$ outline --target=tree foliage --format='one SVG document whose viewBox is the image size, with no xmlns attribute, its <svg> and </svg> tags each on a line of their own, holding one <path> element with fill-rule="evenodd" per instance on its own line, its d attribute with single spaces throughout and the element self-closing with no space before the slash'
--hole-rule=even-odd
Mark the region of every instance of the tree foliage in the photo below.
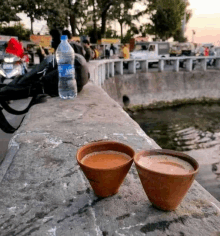
<svg viewBox="0 0 220 236">
<path fill-rule="evenodd" d="M 131 25 L 133 18 L 133 16 L 130 10 L 133 8 L 134 1 L 119 0 L 115 0 L 114 4 L 111 9 L 109 15 L 109 17 L 110 19 L 118 21 L 119 25 L 120 23 L 121 33 L 121 39 L 123 39 L 123 27 L 126 23 L 126 25 Z"/>
<path fill-rule="evenodd" d="M 15 7 L 16 0 L 2 0 L 0 6 L 0 23 L 6 22 L 9 23 L 11 21 L 17 21 L 19 19 L 16 15 L 17 11 Z"/>
<path fill-rule="evenodd" d="M 68 27 L 69 22 L 68 21 L 68 16 L 70 13 L 71 8 L 70 10 L 67 0 L 63 1 L 55 0 L 45 0 L 43 5 L 42 8 L 42 15 L 43 19 L 47 21 L 47 25 L 49 29 L 58 29 L 62 30 L 63 28 Z"/>
<path fill-rule="evenodd" d="M 56 28 L 61 30 L 68 27 L 70 24 L 73 36 L 86 34 L 91 35 L 93 43 L 99 38 L 106 36 L 111 37 L 117 37 L 117 33 L 112 30 L 110 26 L 113 21 L 117 21 L 120 25 L 121 31 L 121 37 L 122 41 L 128 40 L 131 37 L 139 33 L 143 36 L 150 34 L 154 35 L 160 39 L 165 40 L 171 37 L 174 37 L 174 39 L 183 40 L 181 33 L 181 27 L 184 14 L 188 3 L 184 0 L 105 0 L 24 0 L 3 0 L 4 4 L 0 4 L 0 22 L 10 22 L 17 13 L 23 12 L 27 14 L 31 21 L 31 30 L 33 34 L 33 23 L 36 18 L 38 20 L 45 19 L 49 29 Z M 150 17 L 151 23 L 140 25 L 139 29 L 134 23 L 139 17 L 147 13 Z M 141 3 L 142 5 L 136 12 L 132 10 L 135 3 Z M 191 17 L 191 12 L 187 10 L 187 20 Z M 123 32 L 125 25 L 128 29 L 127 32 Z M 101 26 L 98 25 L 100 21 Z"/>
<path fill-rule="evenodd" d="M 31 31 L 33 34 L 33 24 L 34 20 L 41 20 L 43 17 L 45 13 L 44 10 L 45 9 L 44 4 L 48 1 L 40 0 L 17 0 L 16 3 L 16 8 L 19 12 L 23 12 L 28 15 L 26 16 L 29 17 L 31 22 Z"/>
<path fill-rule="evenodd" d="M 149 0 L 148 9 L 148 14 L 150 14 L 150 17 L 151 23 L 147 24 L 147 29 L 148 33 L 154 35 L 158 38 L 163 40 L 167 40 L 168 38 L 173 37 L 177 34 L 177 32 L 181 30 L 182 22 L 187 5 L 187 3 L 183 0 Z"/>
<path fill-rule="evenodd" d="M 12 26 L 4 27 L 0 26 L 0 35 L 4 35 L 17 36 L 19 40 L 29 40 L 31 32 L 31 31 L 25 28 L 21 23 L 17 23 L 16 25 Z"/>
</svg>

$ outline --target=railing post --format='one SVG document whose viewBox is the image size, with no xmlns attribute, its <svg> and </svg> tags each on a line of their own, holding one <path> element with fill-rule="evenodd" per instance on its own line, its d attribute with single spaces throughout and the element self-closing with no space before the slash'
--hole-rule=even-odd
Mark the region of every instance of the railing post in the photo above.
<svg viewBox="0 0 220 236">
<path fill-rule="evenodd" d="M 174 66 L 173 71 L 175 72 L 179 72 L 179 59 L 175 59 L 177 60 L 174 60 Z"/>
<path fill-rule="evenodd" d="M 102 67 L 102 73 L 101 71 L 102 74 L 101 85 L 105 83 L 104 82 L 106 77 L 106 70 L 105 63 L 103 63 L 101 69 Z"/>
<path fill-rule="evenodd" d="M 109 65 L 109 75 L 110 77 L 114 77 L 115 73 L 114 68 L 114 62 L 110 62 Z"/>
<path fill-rule="evenodd" d="M 207 69 L 207 64 L 206 60 L 208 59 L 205 58 L 203 59 L 201 59 L 201 66 L 203 71 L 206 71 Z"/>
<path fill-rule="evenodd" d="M 215 67 L 216 69 L 220 69 L 220 58 L 216 58 Z"/>
<path fill-rule="evenodd" d="M 99 68 L 93 70 L 94 73 L 93 74 L 94 78 L 93 76 L 93 81 L 96 85 L 97 84 L 98 76 L 98 70 L 97 69 Z"/>
<path fill-rule="evenodd" d="M 192 71 L 192 59 L 190 58 L 191 59 L 186 59 L 186 70 L 188 71 Z"/>
<path fill-rule="evenodd" d="M 159 72 L 163 72 L 164 70 L 164 60 L 163 59 L 159 59 L 159 67 L 158 65 L 159 69 Z"/>
<path fill-rule="evenodd" d="M 116 66 L 115 71 L 121 75 L 123 75 L 123 61 L 122 60 L 120 61 L 115 62 Z"/>
<path fill-rule="evenodd" d="M 131 61 L 128 61 L 128 72 L 132 74 L 135 74 L 136 72 L 136 65 L 135 60 Z"/>
<path fill-rule="evenodd" d="M 140 61 L 141 71 L 144 72 L 148 72 L 148 61 L 146 60 L 142 61 Z"/>
<path fill-rule="evenodd" d="M 101 86 L 102 80 L 102 65 L 99 65 L 98 68 L 98 85 Z"/>
<path fill-rule="evenodd" d="M 105 65 L 106 73 L 106 78 L 107 80 L 110 76 L 109 68 L 110 64 L 109 66 L 110 63 L 108 61 Z"/>
</svg>

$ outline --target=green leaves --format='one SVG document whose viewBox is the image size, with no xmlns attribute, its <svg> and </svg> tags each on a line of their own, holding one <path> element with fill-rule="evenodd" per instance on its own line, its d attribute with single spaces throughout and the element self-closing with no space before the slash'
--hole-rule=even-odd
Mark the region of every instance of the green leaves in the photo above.
<svg viewBox="0 0 220 236">
<path fill-rule="evenodd" d="M 179 33 L 181 28 L 182 22 L 185 12 L 187 5 L 184 0 L 149 0 L 148 10 L 148 14 L 150 14 L 150 18 L 151 22 L 147 25 L 149 33 L 153 34 L 158 38 L 165 40 L 173 36 L 173 37 L 178 33 Z"/>
<path fill-rule="evenodd" d="M 1 27 L 0 25 L 0 35 L 7 35 L 18 36 L 19 40 L 29 40 L 30 34 L 31 34 L 30 30 L 25 29 L 23 25 L 19 23 L 15 24 L 17 25 L 6 27 Z"/>
<path fill-rule="evenodd" d="M 17 11 L 15 7 L 15 0 L 2 0 L 0 6 L 0 23 L 6 22 L 9 23 L 11 21 L 16 21 L 20 19 L 16 16 Z"/>
</svg>

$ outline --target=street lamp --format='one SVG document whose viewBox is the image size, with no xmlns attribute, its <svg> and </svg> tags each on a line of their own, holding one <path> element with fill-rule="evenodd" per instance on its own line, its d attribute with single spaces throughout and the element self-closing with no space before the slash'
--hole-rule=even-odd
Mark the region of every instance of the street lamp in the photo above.
<svg viewBox="0 0 220 236">
<path fill-rule="evenodd" d="M 192 43 L 194 43 L 194 36 L 196 33 L 196 31 L 194 30 L 192 30 Z"/>
<path fill-rule="evenodd" d="M 185 7 L 184 18 L 182 24 L 182 36 L 184 37 L 185 32 L 186 18 L 186 9 Z M 182 0 L 186 3 L 185 4 L 186 6 L 187 0 Z"/>
</svg>

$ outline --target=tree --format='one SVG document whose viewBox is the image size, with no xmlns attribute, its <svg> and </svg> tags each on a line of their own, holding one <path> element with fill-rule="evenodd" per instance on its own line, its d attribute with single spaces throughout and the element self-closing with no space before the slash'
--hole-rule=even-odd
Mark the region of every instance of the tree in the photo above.
<svg viewBox="0 0 220 236">
<path fill-rule="evenodd" d="M 134 24 L 131 24 L 130 28 L 125 35 L 121 41 L 122 43 L 126 43 L 130 42 L 130 39 L 134 37 L 134 35 L 139 33 L 138 29 L 137 28 Z"/>
<path fill-rule="evenodd" d="M 175 41 L 183 42 L 187 42 L 188 40 L 185 36 L 184 38 L 184 33 L 182 29 L 182 27 L 180 27 L 173 36 Z M 186 25 L 187 23 L 191 17 L 192 15 L 192 11 L 187 9 L 186 10 Z M 187 6 L 189 5 L 187 2 Z"/>
<path fill-rule="evenodd" d="M 42 19 L 45 12 L 45 3 L 48 1 L 42 0 L 18 0 L 16 1 L 17 9 L 20 12 L 24 12 L 30 18 L 31 24 L 31 32 L 33 35 L 33 23 L 35 19 L 40 20 Z"/>
<path fill-rule="evenodd" d="M 15 0 L 2 0 L 1 4 L 0 5 L 0 23 L 6 22 L 9 23 L 11 21 L 16 21 L 20 19 L 16 16 L 16 14 L 17 12 L 15 8 Z"/>
<path fill-rule="evenodd" d="M 123 38 L 123 27 L 125 24 L 130 25 L 131 25 L 133 18 L 133 16 L 130 11 L 133 7 L 134 2 L 133 1 L 119 0 L 115 0 L 114 4 L 111 9 L 109 14 L 109 18 L 113 20 L 116 19 L 120 25 L 121 33 L 121 41 Z"/>
<path fill-rule="evenodd" d="M 19 39 L 20 40 L 29 40 L 30 38 L 31 31 L 25 28 L 23 24 L 19 23 L 13 26 L 5 27 L 0 26 L 0 34 L 5 35 L 13 36 L 17 36 Z"/>
<path fill-rule="evenodd" d="M 116 20 L 119 22 L 121 29 L 121 38 L 123 38 L 123 26 L 124 24 L 131 25 L 132 21 L 133 20 L 137 18 L 136 14 L 131 13 L 134 3 L 141 2 L 146 2 L 146 0 L 100 0 L 96 0 L 97 2 L 98 10 L 97 10 L 101 20 L 101 32 L 102 36 L 105 36 L 106 30 L 106 23 L 108 20 L 112 21 Z"/>
<path fill-rule="evenodd" d="M 150 17 L 151 23 L 147 24 L 148 33 L 150 34 L 154 34 L 156 38 L 159 38 L 163 40 L 166 40 L 171 37 L 177 34 L 178 30 L 180 30 L 182 25 L 182 21 L 187 5 L 187 3 L 183 0 L 149 0 L 148 10 L 147 10 L 150 15 Z"/>
<path fill-rule="evenodd" d="M 106 28 L 107 14 L 110 8 L 114 3 L 115 0 L 96 0 L 97 2 L 98 7 L 100 12 L 101 20 L 101 35 L 103 36 L 105 34 Z"/>
<path fill-rule="evenodd" d="M 92 5 L 92 0 L 63 0 L 60 4 L 60 0 L 46 0 L 45 2 L 46 10 L 46 14 L 44 14 L 44 18 L 47 22 L 48 26 L 50 29 L 54 28 L 61 29 L 68 28 L 69 24 L 71 27 L 73 37 L 74 36 L 78 35 L 77 34 L 81 35 L 87 26 L 88 22 L 91 21 L 92 23 L 92 15 L 93 17 L 91 5 Z"/>
<path fill-rule="evenodd" d="M 42 13 L 44 20 L 48 21 L 47 22 L 47 25 L 50 30 L 53 29 L 57 29 L 62 30 L 66 27 L 68 27 L 69 23 L 68 17 L 70 13 L 71 9 L 69 8 L 68 1 L 64 1 L 60 2 L 59 0 L 45 0 L 42 9 Z"/>
<path fill-rule="evenodd" d="M 68 14 L 70 24 L 72 31 L 73 36 L 77 35 L 76 30 L 77 30 L 80 35 L 84 29 L 85 31 L 86 24 L 90 21 L 92 20 L 92 15 L 91 6 L 94 5 L 95 5 L 95 0 L 68 0 L 68 8 L 70 9 L 69 16 Z"/>
</svg>

